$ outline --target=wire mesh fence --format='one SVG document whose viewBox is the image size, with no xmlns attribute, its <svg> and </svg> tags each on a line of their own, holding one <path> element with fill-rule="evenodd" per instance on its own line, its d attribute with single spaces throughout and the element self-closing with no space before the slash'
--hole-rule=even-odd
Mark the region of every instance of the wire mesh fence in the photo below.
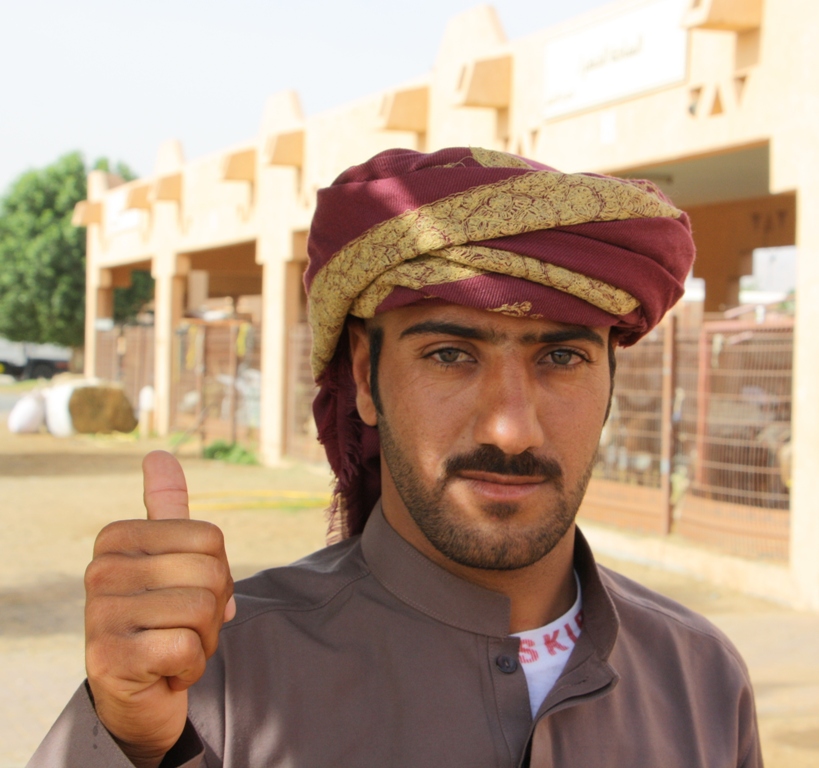
<svg viewBox="0 0 819 768">
<path fill-rule="evenodd" d="M 96 330 L 96 340 L 95 373 L 96 377 L 110 381 L 119 381 L 121 364 L 117 346 L 119 335 L 119 328 L 114 328 L 109 330 Z"/>
<path fill-rule="evenodd" d="M 288 337 L 288 365 L 286 429 L 285 448 L 289 455 L 313 462 L 325 460 L 324 448 L 317 441 L 317 431 L 312 412 L 312 403 L 317 391 L 313 379 L 310 361 L 311 339 L 309 326 L 305 323 L 295 325 L 290 329 Z"/>
<path fill-rule="evenodd" d="M 659 489 L 661 480 L 662 398 L 663 337 L 665 329 L 656 329 L 638 345 L 618 351 L 617 360 L 616 383 L 613 390 L 609 415 L 601 437 L 599 454 L 594 476 L 603 479 Z"/>
<path fill-rule="evenodd" d="M 706 322 L 699 328 L 678 329 L 670 320 L 632 348 L 619 351 L 616 384 L 609 420 L 603 432 L 598 458 L 582 513 L 591 519 L 633 529 L 675 533 L 729 553 L 752 558 L 787 559 L 789 531 L 789 487 L 793 326 L 792 318 L 778 318 L 760 324 L 737 321 Z"/>
<path fill-rule="evenodd" d="M 203 443 L 219 439 L 232 443 L 240 442 L 252 444 L 257 442 L 260 422 L 261 382 L 260 359 L 260 328 L 248 322 L 233 320 L 210 322 L 188 320 L 176 330 L 174 338 L 174 357 L 172 391 L 172 422 L 174 430 L 190 434 L 198 434 Z"/>
<path fill-rule="evenodd" d="M 793 335 L 792 321 L 786 319 L 763 325 L 739 322 L 706 323 L 698 335 L 680 341 L 688 349 L 681 355 L 677 436 L 674 468 L 677 490 L 676 529 L 683 535 L 704 542 L 715 543 L 722 549 L 738 555 L 778 559 L 787 559 L 789 530 L 789 485 Z"/>
<path fill-rule="evenodd" d="M 586 518 L 628 529 L 656 533 L 666 533 L 668 529 L 668 508 L 663 481 L 663 451 L 664 443 L 663 404 L 664 387 L 663 370 L 667 328 L 663 326 L 656 329 L 638 344 L 618 351 L 616 373 L 608 419 L 601 435 L 596 465 L 581 511 Z"/>
<path fill-rule="evenodd" d="M 154 328 L 150 326 L 123 326 L 120 345 L 122 350 L 120 370 L 122 383 L 129 401 L 137 408 L 139 404 L 139 394 L 144 386 L 154 386 Z"/>
<path fill-rule="evenodd" d="M 788 558 L 793 323 L 791 317 L 756 323 L 736 321 L 707 322 L 695 328 L 680 328 L 670 319 L 635 346 L 618 351 L 617 372 L 609 419 L 602 434 L 593 476 L 581 512 L 585 517 L 627 529 L 675 534 L 739 556 L 780 560 Z M 190 320 L 175 333 L 171 420 L 175 429 L 199 434 L 203 440 L 257 441 L 260 421 L 260 328 L 237 320 L 208 323 Z M 316 390 L 309 367 L 310 333 L 305 324 L 291 327 L 287 343 L 284 433 L 286 453 L 312 462 L 325 459 L 311 414 Z M 98 333 L 97 374 L 122 382 L 131 397 L 153 377 L 153 328 Z"/>
<path fill-rule="evenodd" d="M 96 342 L 95 376 L 105 380 L 121 383 L 131 405 L 136 410 L 139 404 L 139 394 L 143 386 L 154 385 L 154 326 L 132 325 L 134 326 L 118 326 L 108 330 L 97 331 Z"/>
</svg>

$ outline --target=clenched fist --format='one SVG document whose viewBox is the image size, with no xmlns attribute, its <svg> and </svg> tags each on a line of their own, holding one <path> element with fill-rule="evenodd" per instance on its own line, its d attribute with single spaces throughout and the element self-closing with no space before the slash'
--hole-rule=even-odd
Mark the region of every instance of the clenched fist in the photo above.
<svg viewBox="0 0 819 768">
<path fill-rule="evenodd" d="M 182 468 L 173 456 L 160 450 L 148 454 L 143 461 L 144 499 L 148 519 L 114 522 L 103 529 L 96 540 L 93 559 L 86 572 L 86 658 L 87 674 L 99 718 L 136 766 L 156 767 L 183 732 L 187 714 L 187 688 L 202 676 L 207 659 L 216 651 L 221 625 L 235 616 L 233 586 L 221 531 L 215 525 L 189 519 L 187 488 Z"/>
</svg>

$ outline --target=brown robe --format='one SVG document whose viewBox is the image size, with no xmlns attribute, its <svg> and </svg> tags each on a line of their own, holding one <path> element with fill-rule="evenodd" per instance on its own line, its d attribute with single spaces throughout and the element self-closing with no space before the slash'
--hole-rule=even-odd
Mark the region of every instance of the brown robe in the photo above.
<svg viewBox="0 0 819 768">
<path fill-rule="evenodd" d="M 596 565 L 582 534 L 577 537 L 575 564 L 583 588 L 584 628 L 562 675 L 532 721 L 523 669 L 517 661 L 518 639 L 510 636 L 508 599 L 457 578 L 426 559 L 391 528 L 377 506 L 362 536 L 334 545 L 288 567 L 268 570 L 237 584 L 238 617 L 222 629 L 218 652 L 209 661 L 205 675 L 190 691 L 189 725 L 166 764 L 193 768 L 440 767 L 573 767 L 756 768 L 762 765 L 752 690 L 745 666 L 728 639 L 703 618 L 621 576 Z M 30 768 L 131 766 L 96 717 L 85 685 L 79 689 L 30 762 Z"/>
</svg>

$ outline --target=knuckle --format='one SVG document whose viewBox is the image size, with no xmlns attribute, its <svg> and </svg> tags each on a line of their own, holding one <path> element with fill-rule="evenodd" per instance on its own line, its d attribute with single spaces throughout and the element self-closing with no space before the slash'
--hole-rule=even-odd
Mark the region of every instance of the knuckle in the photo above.
<svg viewBox="0 0 819 768">
<path fill-rule="evenodd" d="M 203 650 L 202 642 L 200 637 L 195 631 L 189 630 L 181 629 L 175 632 L 174 631 L 169 650 L 169 653 L 177 660 L 188 665 L 195 660 L 202 656 Z"/>
<path fill-rule="evenodd" d="M 224 547 L 224 537 L 223 533 L 219 527 L 209 522 L 203 522 L 199 533 L 203 547 L 210 552 L 220 552 Z"/>
<path fill-rule="evenodd" d="M 208 582 L 216 593 L 222 593 L 226 588 L 232 588 L 232 580 L 229 569 L 226 563 L 219 559 L 214 557 L 209 557 L 206 566 L 208 572 L 207 576 Z"/>
<path fill-rule="evenodd" d="M 193 607 L 197 616 L 210 618 L 217 610 L 217 596 L 209 589 L 196 589 L 195 594 Z"/>
<path fill-rule="evenodd" d="M 87 599 L 85 609 L 86 633 L 87 637 L 118 634 L 122 626 L 122 608 L 120 604 L 120 600 L 106 596 L 98 596 Z"/>
<path fill-rule="evenodd" d="M 88 565 L 85 570 L 84 579 L 85 588 L 87 594 L 94 594 L 104 591 L 117 571 L 116 565 L 119 559 L 116 555 L 105 553 L 96 556 Z"/>
<path fill-rule="evenodd" d="M 108 524 L 100 530 L 96 538 L 94 549 L 95 556 L 99 553 L 107 552 L 115 548 L 113 543 L 121 538 L 120 532 L 123 526 L 122 521 L 117 521 Z"/>
<path fill-rule="evenodd" d="M 94 556 L 120 551 L 134 546 L 134 542 L 138 540 L 141 524 L 145 521 L 133 520 L 120 520 L 108 524 L 98 533 L 94 547 Z"/>
</svg>

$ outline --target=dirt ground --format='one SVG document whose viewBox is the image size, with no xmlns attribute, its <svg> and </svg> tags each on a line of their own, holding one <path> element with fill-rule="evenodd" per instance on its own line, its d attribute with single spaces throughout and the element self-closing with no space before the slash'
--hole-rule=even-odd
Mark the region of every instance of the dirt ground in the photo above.
<svg viewBox="0 0 819 768">
<path fill-rule="evenodd" d="M 169 445 L 161 440 L 137 440 L 127 436 L 57 439 L 45 434 L 26 436 L 10 435 L 0 412 L 0 626 L 0 768 L 22 768 L 83 677 L 83 575 L 97 531 L 111 520 L 142 516 L 140 462 L 145 451 Z M 756 691 L 767 768 L 808 768 L 819 763 L 819 615 L 800 613 L 677 575 L 600 557 L 603 561 L 707 615 L 732 638 L 748 661 Z M 188 480 L 193 515 L 216 523 L 223 529 L 234 575 L 237 579 L 266 567 L 287 563 L 323 545 L 325 534 L 324 508 L 330 484 L 327 468 L 293 463 L 276 469 L 222 464 L 197 458 L 192 445 L 180 455 Z"/>
</svg>

